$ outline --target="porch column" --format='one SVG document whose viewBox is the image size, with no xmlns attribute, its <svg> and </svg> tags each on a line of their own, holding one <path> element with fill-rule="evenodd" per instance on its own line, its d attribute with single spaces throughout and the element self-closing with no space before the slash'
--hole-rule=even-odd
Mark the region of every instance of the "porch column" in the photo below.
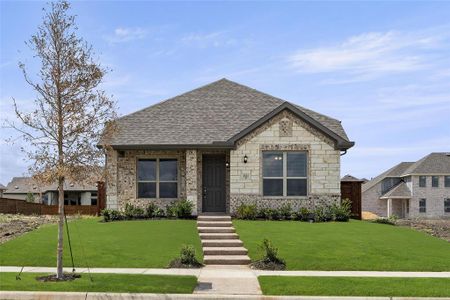
<svg viewBox="0 0 450 300">
<path fill-rule="evenodd" d="M 387 200 L 387 217 L 389 218 L 392 214 L 392 200 L 393 199 L 389 198 Z"/>
<path fill-rule="evenodd" d="M 192 149 L 190 150 L 186 150 L 186 192 L 187 200 L 192 202 L 194 205 L 193 211 L 193 215 L 197 215 L 197 202 L 198 198 L 197 193 L 197 150 Z"/>
</svg>

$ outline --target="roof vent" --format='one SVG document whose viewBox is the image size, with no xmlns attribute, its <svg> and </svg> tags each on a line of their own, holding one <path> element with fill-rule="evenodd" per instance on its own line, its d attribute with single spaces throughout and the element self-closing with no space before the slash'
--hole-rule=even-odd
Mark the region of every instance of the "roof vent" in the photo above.
<svg viewBox="0 0 450 300">
<path fill-rule="evenodd" d="M 450 156 L 450 152 L 448 152 L 444 154 L 447 156 Z"/>
<path fill-rule="evenodd" d="M 73 187 L 74 185 L 74 183 L 71 183 L 70 186 Z"/>
<path fill-rule="evenodd" d="M 15 190 L 16 189 L 20 188 L 18 186 L 14 186 Z"/>
</svg>

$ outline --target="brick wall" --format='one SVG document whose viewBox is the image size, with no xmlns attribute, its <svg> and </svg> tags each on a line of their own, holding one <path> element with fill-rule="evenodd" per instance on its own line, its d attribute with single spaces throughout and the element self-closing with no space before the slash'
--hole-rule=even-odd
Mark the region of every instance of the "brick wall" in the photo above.
<svg viewBox="0 0 450 300">
<path fill-rule="evenodd" d="M 446 217 L 450 217 L 450 213 L 444 213 L 444 198 L 450 198 L 450 187 L 445 188 L 444 183 L 444 176 L 439 176 L 439 187 L 432 187 L 431 176 L 426 176 L 426 187 L 419 187 L 419 176 L 412 176 L 412 187 L 413 195 L 410 201 L 410 217 L 423 217 L 427 218 Z M 421 198 L 426 198 L 426 213 L 419 213 L 419 202 Z"/>
</svg>

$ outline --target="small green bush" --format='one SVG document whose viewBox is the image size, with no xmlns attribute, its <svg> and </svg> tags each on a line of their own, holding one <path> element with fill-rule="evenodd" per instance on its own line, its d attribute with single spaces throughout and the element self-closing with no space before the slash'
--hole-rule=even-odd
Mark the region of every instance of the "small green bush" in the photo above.
<svg viewBox="0 0 450 300">
<path fill-rule="evenodd" d="M 285 204 L 283 204 L 279 209 L 279 213 L 281 218 L 286 220 L 290 220 L 292 218 L 293 212 L 291 205 L 292 204 L 287 203 Z"/>
<path fill-rule="evenodd" d="M 310 219 L 314 219 L 313 212 L 309 210 L 309 209 L 305 207 L 301 207 L 298 212 L 295 213 L 295 219 L 301 221 L 309 221 Z"/>
<path fill-rule="evenodd" d="M 147 218 L 153 218 L 158 217 L 156 213 L 159 208 L 158 207 L 155 203 L 152 202 L 148 204 L 145 210 L 145 214 Z"/>
<path fill-rule="evenodd" d="M 351 201 L 347 199 L 345 199 L 339 204 L 334 204 L 331 206 L 331 210 L 333 215 L 333 219 L 336 221 L 341 222 L 348 222 L 351 216 Z"/>
<path fill-rule="evenodd" d="M 191 245 L 183 245 L 180 252 L 180 257 L 173 260 L 169 263 L 169 267 L 172 268 L 198 268 L 202 266 L 202 263 L 201 263 L 197 260 L 196 255 L 195 248 Z"/>
<path fill-rule="evenodd" d="M 167 218 L 175 218 L 177 215 L 175 203 L 174 202 L 167 205 L 166 204 L 166 209 L 165 214 Z"/>
<path fill-rule="evenodd" d="M 190 218 L 192 215 L 192 211 L 194 207 L 194 204 L 190 201 L 186 199 L 182 199 L 184 200 L 179 200 L 175 202 L 175 205 L 176 217 L 181 218 Z"/>
<path fill-rule="evenodd" d="M 388 218 L 382 217 L 371 221 L 374 223 L 386 224 L 391 225 L 396 225 L 397 220 L 397 216 L 394 215 Z"/>
<path fill-rule="evenodd" d="M 103 217 L 103 221 L 106 222 L 121 220 L 125 219 L 124 218 L 124 216 L 120 211 L 108 209 L 103 209 L 105 210 L 102 210 L 101 214 Z"/>
<path fill-rule="evenodd" d="M 251 266 L 259 269 L 280 270 L 285 270 L 286 266 L 285 260 L 279 257 L 278 256 L 278 249 L 272 244 L 270 240 L 264 239 L 259 247 L 263 254 L 261 259 L 252 264 Z"/>
<path fill-rule="evenodd" d="M 318 206 L 314 211 L 314 221 L 317 222 L 328 222 L 332 220 L 333 220 L 333 214 L 330 206 Z"/>
<path fill-rule="evenodd" d="M 253 220 L 256 219 L 257 215 L 257 208 L 255 204 L 245 204 L 241 203 L 237 209 L 236 213 L 236 217 L 239 219 Z"/>
<path fill-rule="evenodd" d="M 141 208 L 133 205 L 129 203 L 127 203 L 125 207 L 125 211 L 124 212 L 125 218 L 129 220 L 138 219 L 144 219 L 146 216 L 145 210 Z"/>
</svg>

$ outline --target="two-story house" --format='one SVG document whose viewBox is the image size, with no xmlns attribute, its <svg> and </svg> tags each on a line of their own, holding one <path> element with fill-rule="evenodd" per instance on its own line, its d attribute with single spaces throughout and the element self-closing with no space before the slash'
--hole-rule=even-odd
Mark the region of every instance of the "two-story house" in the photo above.
<svg viewBox="0 0 450 300">
<path fill-rule="evenodd" d="M 416 217 L 433 218 L 450 217 L 450 153 L 432 153 L 416 162 L 402 162 L 362 185 L 362 210 L 371 212 L 383 217 L 387 217 L 395 215 L 401 218 L 412 218 Z"/>
</svg>

